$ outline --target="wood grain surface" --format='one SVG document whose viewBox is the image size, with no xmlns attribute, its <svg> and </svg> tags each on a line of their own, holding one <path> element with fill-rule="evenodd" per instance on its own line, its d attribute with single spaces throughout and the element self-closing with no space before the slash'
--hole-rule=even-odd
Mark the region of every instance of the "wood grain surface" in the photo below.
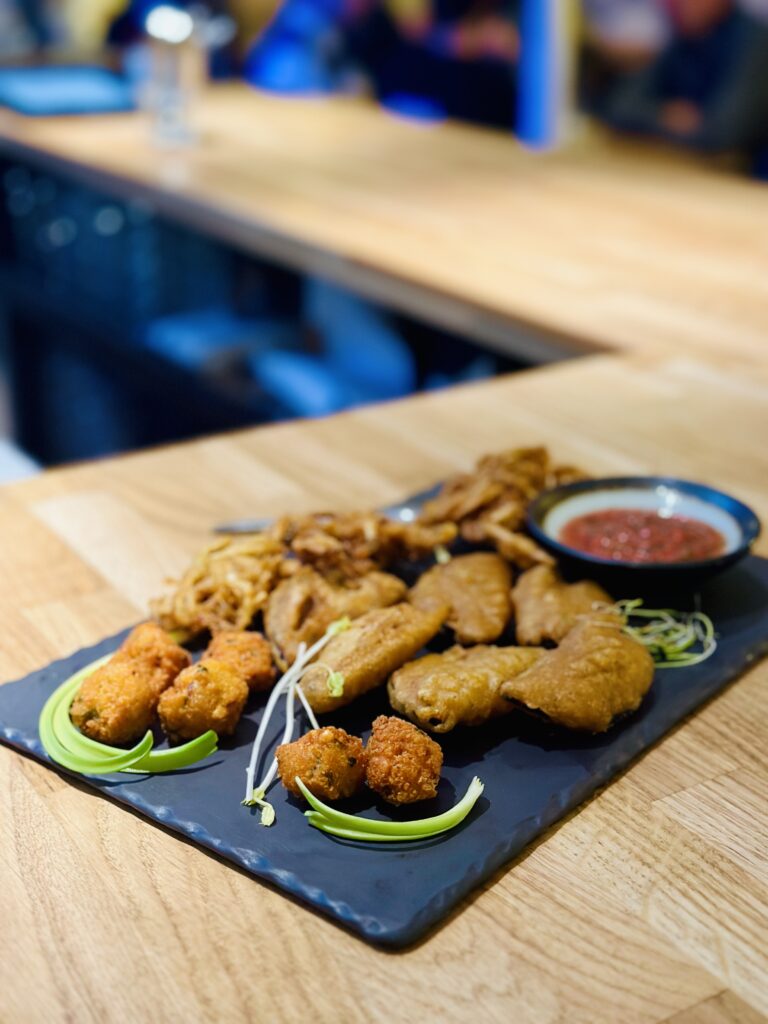
<svg viewBox="0 0 768 1024">
<path fill-rule="evenodd" d="M 0 1009 L 2 1023 L 151 1021 L 486 1022 L 525 1024 L 757 1024 L 768 1019 L 768 874 L 765 853 L 768 824 L 768 664 L 756 667 L 478 892 L 430 938 L 404 953 L 381 952 L 205 852 L 8 749 L 0 748 Z M 52 472 L 0 491 L 1 679 L 8 680 L 139 619 L 166 576 L 179 571 L 216 521 L 239 515 L 386 503 L 472 462 L 482 451 L 545 441 L 559 457 L 600 473 L 659 471 L 697 478 L 731 490 L 768 518 L 768 380 L 736 378 L 687 359 L 643 365 L 607 355 L 321 420 L 250 431 Z"/>
<path fill-rule="evenodd" d="M 532 361 L 543 361 L 558 353 L 602 348 L 667 354 L 679 350 L 754 366 L 764 363 L 768 292 L 768 191 L 765 186 L 702 168 L 686 157 L 617 142 L 591 131 L 585 142 L 561 154 L 524 151 L 509 135 L 453 124 L 426 126 L 394 117 L 363 101 L 280 99 L 237 85 L 212 88 L 199 108 L 200 144 L 186 151 L 159 151 L 151 145 L 148 125 L 139 114 L 79 118 L 25 119 L 0 111 L 0 151 L 51 165 L 110 193 L 148 197 L 160 211 L 271 259 L 341 282 L 363 293 Z"/>
</svg>

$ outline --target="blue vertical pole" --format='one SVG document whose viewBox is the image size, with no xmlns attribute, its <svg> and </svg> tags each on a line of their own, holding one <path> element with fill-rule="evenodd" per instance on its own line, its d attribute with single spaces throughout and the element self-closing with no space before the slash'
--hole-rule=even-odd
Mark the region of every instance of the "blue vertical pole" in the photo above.
<svg viewBox="0 0 768 1024">
<path fill-rule="evenodd" d="M 561 64 L 562 57 L 560 44 L 557 6 L 564 0 L 523 0 L 520 21 L 521 43 L 518 84 L 518 134 L 521 140 L 532 146 L 544 148 L 555 144 L 558 135 L 559 123 Z"/>
</svg>

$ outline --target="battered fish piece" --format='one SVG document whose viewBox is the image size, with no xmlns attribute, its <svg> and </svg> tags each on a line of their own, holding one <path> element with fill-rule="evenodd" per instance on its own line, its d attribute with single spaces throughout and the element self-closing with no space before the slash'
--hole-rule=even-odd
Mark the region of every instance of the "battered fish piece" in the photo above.
<svg viewBox="0 0 768 1024">
<path fill-rule="evenodd" d="M 393 674 L 387 687 L 392 708 L 431 732 L 446 733 L 458 726 L 478 726 L 493 718 L 510 713 L 512 706 L 500 695 L 501 684 L 529 669 L 544 654 L 543 650 L 534 648 L 479 646 L 468 649 L 456 646 L 440 654 L 430 654 L 405 665 Z"/>
<path fill-rule="evenodd" d="M 298 776 L 314 796 L 323 801 L 334 801 L 351 797 L 361 790 L 365 779 L 367 756 L 361 739 L 348 733 L 343 729 L 329 726 L 310 731 L 294 742 L 279 746 L 276 752 L 279 776 L 285 788 L 297 797 L 302 795 L 294 779 Z"/>
<path fill-rule="evenodd" d="M 457 640 L 464 644 L 481 644 L 491 642 L 499 637 L 510 618 L 512 609 L 511 594 L 511 574 L 507 563 L 497 553 L 479 552 L 456 557 L 444 564 L 434 566 L 422 575 L 410 592 L 410 601 L 418 607 L 427 608 L 446 603 L 451 610 L 446 624 L 454 631 Z"/>
<path fill-rule="evenodd" d="M 329 712 L 344 706 L 363 694 L 384 683 L 390 674 L 414 656 L 439 631 L 447 615 L 447 607 L 424 611 L 406 603 L 401 603 L 388 608 L 374 610 L 353 621 L 349 628 L 332 639 L 319 655 L 320 664 L 312 665 L 302 679 L 301 685 L 312 708 L 319 713 Z M 329 671 L 341 674 L 344 679 L 343 692 L 338 696 L 332 696 L 328 686 Z"/>
<path fill-rule="evenodd" d="M 110 661 L 97 669 L 83 681 L 71 706 L 70 713 L 72 722 L 84 735 L 99 742 L 111 745 L 130 744 L 141 738 L 152 725 L 156 714 L 158 696 L 152 676 L 140 670 L 128 660 L 113 657 Z"/>
<path fill-rule="evenodd" d="M 174 680 L 179 673 L 191 663 L 191 658 L 188 652 L 174 641 L 167 632 L 154 622 L 146 622 L 134 628 L 128 635 L 114 656 L 114 660 L 126 660 L 132 663 L 139 674 L 146 675 L 158 697 Z"/>
<path fill-rule="evenodd" d="M 558 648 L 546 652 L 528 671 L 502 684 L 501 693 L 506 700 L 543 714 L 554 722 L 567 728 L 598 733 L 606 731 L 617 715 L 636 710 L 652 685 L 654 674 L 654 662 L 647 649 L 622 632 L 618 623 L 610 618 L 596 616 L 582 621 L 572 628 Z"/>
<path fill-rule="evenodd" d="M 401 805 L 434 798 L 437 794 L 443 759 L 442 748 L 416 726 L 395 717 L 378 716 L 373 723 L 373 730 L 366 749 L 368 759 L 366 777 L 367 785 L 386 801 L 396 805 Z"/>
<path fill-rule="evenodd" d="M 162 728 L 173 743 L 194 739 L 212 728 L 219 736 L 233 734 L 248 698 L 248 685 L 231 666 L 215 659 L 204 659 L 182 671 L 173 685 L 163 693 L 158 704 L 158 711 Z"/>
<path fill-rule="evenodd" d="M 523 572 L 511 593 L 516 617 L 516 635 L 518 643 L 524 645 L 539 645 L 546 641 L 560 642 L 583 617 L 594 613 L 596 605 L 612 605 L 612 597 L 596 583 L 588 580 L 570 584 L 564 583 L 554 567 L 541 565 Z"/>
<path fill-rule="evenodd" d="M 265 613 L 265 630 L 275 649 L 278 660 L 283 668 L 294 662 L 301 641 L 309 646 L 321 637 L 332 622 L 344 616 L 354 619 L 375 608 L 387 607 L 404 600 L 406 585 L 395 576 L 381 572 L 370 572 L 345 586 L 335 585 L 311 568 L 305 568 L 281 583 L 271 595 Z"/>
<path fill-rule="evenodd" d="M 210 642 L 204 654 L 205 659 L 214 659 L 230 666 L 245 681 L 252 692 L 269 691 L 275 680 L 275 672 L 270 644 L 261 633 L 253 631 L 227 630 L 217 634 Z"/>
</svg>

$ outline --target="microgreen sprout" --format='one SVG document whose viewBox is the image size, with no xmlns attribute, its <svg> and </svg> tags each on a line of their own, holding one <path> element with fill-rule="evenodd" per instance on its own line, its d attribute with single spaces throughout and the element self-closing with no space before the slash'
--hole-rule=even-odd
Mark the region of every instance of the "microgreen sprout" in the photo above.
<svg viewBox="0 0 768 1024">
<path fill-rule="evenodd" d="M 452 558 L 450 551 L 443 545 L 437 545 L 433 551 L 436 562 L 441 565 L 447 564 Z"/>
<path fill-rule="evenodd" d="M 711 656 L 717 648 L 717 641 L 713 623 L 709 616 L 698 610 L 684 613 L 671 609 L 644 609 L 642 599 L 618 601 L 614 607 L 623 620 L 623 632 L 647 648 L 658 668 L 682 668 L 701 663 Z"/>
<path fill-rule="evenodd" d="M 245 806 L 262 806 L 261 824 L 270 825 L 274 822 L 274 810 L 265 799 L 265 795 L 277 772 L 277 763 L 274 757 L 266 775 L 257 788 L 255 783 L 256 771 L 269 722 L 281 697 L 286 697 L 286 719 L 281 745 L 290 742 L 294 726 L 294 701 L 297 694 L 313 727 L 318 728 L 318 723 L 299 684 L 301 679 L 313 660 L 332 638 L 347 630 L 351 624 L 349 617 L 345 616 L 330 625 L 323 636 L 308 649 L 305 643 L 300 643 L 294 662 L 274 687 L 266 704 L 253 745 L 246 773 L 246 794 L 241 803 Z M 329 677 L 334 674 L 329 668 Z"/>
<path fill-rule="evenodd" d="M 385 821 L 366 818 L 341 812 L 324 803 L 312 794 L 299 777 L 294 780 L 312 809 L 304 812 L 310 824 L 319 829 L 339 838 L 370 842 L 397 842 L 421 840 L 439 835 L 457 826 L 466 818 L 483 792 L 484 786 L 478 777 L 474 777 L 462 799 L 446 812 L 433 817 L 409 821 Z"/>
<path fill-rule="evenodd" d="M 345 681 L 345 677 L 341 672 L 335 671 L 330 671 L 326 683 L 329 694 L 333 697 L 339 698 L 343 695 Z"/>
</svg>

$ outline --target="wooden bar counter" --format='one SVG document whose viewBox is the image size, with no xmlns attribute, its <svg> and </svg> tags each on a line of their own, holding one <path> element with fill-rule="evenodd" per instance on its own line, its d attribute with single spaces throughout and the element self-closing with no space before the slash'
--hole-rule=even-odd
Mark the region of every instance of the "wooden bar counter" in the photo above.
<svg viewBox="0 0 768 1024">
<path fill-rule="evenodd" d="M 668 354 L 686 352 L 752 367 L 765 361 L 768 310 L 768 188 L 699 166 L 691 159 L 590 134 L 588 141 L 556 155 L 527 152 L 508 135 L 449 124 L 427 126 L 399 119 L 361 100 L 280 99 L 236 85 L 211 88 L 199 105 L 200 144 L 184 152 L 153 149 L 146 120 L 139 114 L 31 120 L 0 112 L 0 155 L 21 157 L 85 181 L 109 194 L 148 197 L 160 212 L 256 254 L 309 273 L 318 273 L 386 304 L 533 362 L 599 349 Z"/>
<path fill-rule="evenodd" d="M 477 893 L 426 941 L 402 953 L 380 952 L 222 861 L 7 748 L 0 749 L 0 1021 L 7 1022 L 281 1022 L 457 1022 L 626 1024 L 753 1024 L 768 1019 L 768 872 L 765 853 L 768 836 L 768 664 L 759 664 Z M 768 375 L 737 376 L 689 358 L 635 363 L 631 357 L 599 356 L 317 421 L 259 429 L 56 471 L 0 490 L 1 680 L 7 680 L 138 620 L 166 577 L 179 571 L 215 522 L 234 516 L 389 502 L 470 463 L 482 451 L 542 441 L 559 457 L 600 473 L 666 472 L 700 479 L 734 492 L 768 518 Z"/>
</svg>

